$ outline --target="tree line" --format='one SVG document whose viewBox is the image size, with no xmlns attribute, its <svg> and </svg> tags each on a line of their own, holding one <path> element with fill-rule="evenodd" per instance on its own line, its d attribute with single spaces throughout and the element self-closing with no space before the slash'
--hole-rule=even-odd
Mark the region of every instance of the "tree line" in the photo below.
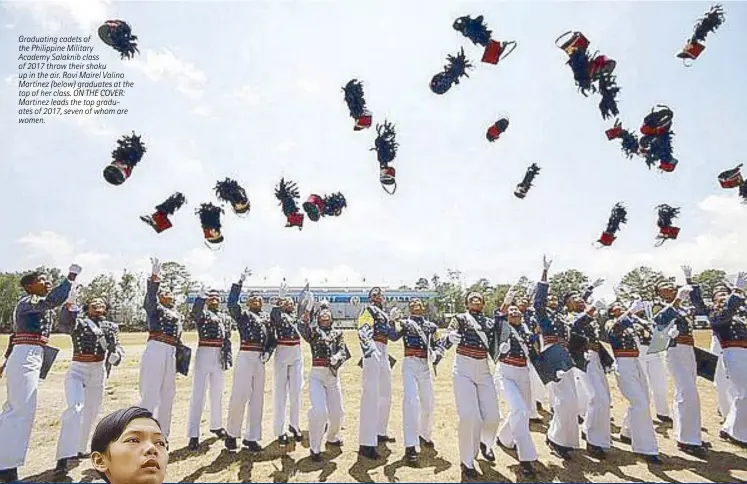
<svg viewBox="0 0 747 484">
<path fill-rule="evenodd" d="M 122 331 L 141 331 L 145 329 L 145 314 L 142 308 L 146 284 L 146 274 L 135 274 L 125 269 L 119 276 L 110 273 L 98 275 L 79 289 L 79 303 L 94 297 L 102 297 L 109 303 L 109 319 L 119 324 Z M 447 269 L 445 277 L 435 274 L 429 278 L 421 277 L 411 286 L 400 286 L 400 290 L 434 291 L 437 295 L 433 303 L 440 319 L 447 314 L 465 311 L 464 299 L 467 292 L 478 291 L 484 295 L 486 301 L 485 312 L 491 314 L 500 305 L 512 283 L 494 283 L 484 277 L 470 284 L 465 283 L 462 272 Z M 641 266 L 625 274 L 615 288 L 617 297 L 626 303 L 640 296 L 645 299 L 652 299 L 656 282 L 667 278 L 664 274 L 649 267 Z M 20 278 L 29 271 L 0 273 L 0 332 L 11 332 L 14 306 L 24 292 L 20 285 Z M 162 286 L 170 288 L 179 302 L 178 309 L 185 317 L 190 309 L 185 301 L 189 291 L 197 282 L 185 266 L 177 262 L 170 261 L 164 263 L 161 274 Z M 558 295 L 573 291 L 583 291 L 591 282 L 590 278 L 581 271 L 570 269 L 553 274 L 550 279 L 551 291 Z M 709 297 L 714 286 L 726 277 L 725 271 L 718 269 L 708 269 L 693 277 L 702 286 L 704 297 Z M 532 295 L 536 282 L 525 277 L 514 283 L 518 287 L 520 296 Z M 34 269 L 46 273 L 56 285 L 65 277 L 60 269 L 42 266 Z M 189 323 L 185 318 L 185 329 L 191 329 Z"/>
</svg>

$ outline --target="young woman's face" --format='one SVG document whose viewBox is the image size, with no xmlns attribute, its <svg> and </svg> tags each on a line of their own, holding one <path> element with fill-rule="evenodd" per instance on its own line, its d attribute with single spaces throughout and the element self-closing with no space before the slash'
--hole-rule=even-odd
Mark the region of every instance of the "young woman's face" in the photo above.
<svg viewBox="0 0 747 484">
<path fill-rule="evenodd" d="M 92 458 L 96 469 L 106 474 L 112 484 L 162 484 L 164 480 L 168 461 L 168 453 L 166 449 L 166 441 L 159 427 L 152 419 L 146 418 L 133 419 L 119 438 L 110 444 L 106 454 L 93 453 Z"/>
</svg>

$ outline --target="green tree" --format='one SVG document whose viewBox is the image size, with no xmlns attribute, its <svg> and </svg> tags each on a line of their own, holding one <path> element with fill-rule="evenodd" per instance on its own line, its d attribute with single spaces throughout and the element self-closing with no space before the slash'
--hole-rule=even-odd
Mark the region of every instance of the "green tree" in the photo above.
<svg viewBox="0 0 747 484">
<path fill-rule="evenodd" d="M 428 280 L 427 278 L 423 278 L 421 277 L 416 281 L 415 286 L 415 290 L 418 291 L 426 291 L 430 289 L 430 285 Z"/>
<path fill-rule="evenodd" d="M 84 304 L 94 298 L 103 298 L 110 308 L 115 297 L 115 289 L 117 285 L 117 281 L 112 274 L 100 274 L 93 278 L 90 283 L 81 286 L 78 291 L 79 304 Z"/>
<path fill-rule="evenodd" d="M 579 291 L 583 291 L 589 284 L 589 278 L 582 272 L 574 269 L 570 269 L 555 274 L 551 276 L 549 281 L 552 292 L 560 297 L 570 292 Z"/>
<path fill-rule="evenodd" d="M 0 331 L 6 332 L 11 330 L 13 322 L 12 320 L 13 314 L 17 301 L 21 297 L 23 290 L 20 285 L 21 273 L 4 272 L 0 274 Z"/>
<path fill-rule="evenodd" d="M 709 297 L 711 296 L 716 285 L 721 284 L 726 277 L 725 271 L 718 269 L 708 269 L 698 274 L 693 277 L 694 281 L 700 285 L 702 293 L 704 297 Z"/>
<path fill-rule="evenodd" d="M 623 276 L 617 289 L 618 297 L 623 302 L 629 302 L 637 297 L 641 297 L 645 300 L 652 300 L 655 295 L 655 287 L 657 283 L 663 280 L 674 280 L 674 278 L 666 278 L 663 273 L 646 266 L 641 266 L 629 272 Z"/>
<path fill-rule="evenodd" d="M 185 317 L 185 329 L 192 329 L 193 325 L 188 318 L 188 314 L 190 308 L 186 301 L 187 296 L 191 287 L 196 283 L 186 267 L 178 262 L 169 261 L 163 263 L 160 276 L 161 280 L 161 287 L 169 289 L 174 295 L 177 306 L 176 309 Z"/>
<path fill-rule="evenodd" d="M 114 291 L 113 309 L 116 314 L 116 322 L 120 324 L 122 330 L 131 330 L 144 329 L 145 325 L 145 316 L 142 308 L 145 292 L 145 282 L 144 278 L 139 277 L 132 273 L 125 270 Z"/>
</svg>

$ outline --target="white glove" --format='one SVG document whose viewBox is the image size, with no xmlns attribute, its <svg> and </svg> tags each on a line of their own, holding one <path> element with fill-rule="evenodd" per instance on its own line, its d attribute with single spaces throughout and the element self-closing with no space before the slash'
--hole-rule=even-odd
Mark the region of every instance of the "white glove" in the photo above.
<svg viewBox="0 0 747 484">
<path fill-rule="evenodd" d="M 248 277 L 252 275 L 252 271 L 247 266 L 242 273 L 239 280 L 240 283 L 244 283 L 247 278 Z"/>
<path fill-rule="evenodd" d="M 204 284 L 202 283 L 201 282 L 198 288 L 198 292 L 197 297 L 200 298 L 205 299 L 206 297 L 206 288 Z"/>
<path fill-rule="evenodd" d="M 330 365 L 332 366 L 336 366 L 340 359 L 337 353 L 330 358 Z"/>
<path fill-rule="evenodd" d="M 676 298 L 681 300 L 685 299 L 689 295 L 693 288 L 689 285 L 685 285 L 678 290 Z"/>
<path fill-rule="evenodd" d="M 552 262 L 552 260 L 551 259 L 547 259 L 546 255 L 543 255 L 543 269 L 546 271 L 550 269 Z"/>
<path fill-rule="evenodd" d="M 509 352 L 511 347 L 509 342 L 504 342 L 500 344 L 499 349 L 500 354 L 505 354 Z"/>
<path fill-rule="evenodd" d="M 738 289 L 744 289 L 747 285 L 747 272 L 739 272 L 736 279 L 735 286 Z"/>
<path fill-rule="evenodd" d="M 401 310 L 397 307 L 393 307 L 390 312 L 389 317 L 391 321 L 397 321 L 401 319 L 402 319 L 403 315 Z"/>
<path fill-rule="evenodd" d="M 118 366 L 122 360 L 123 356 L 122 351 L 118 347 L 117 350 L 111 353 L 108 358 L 108 363 L 113 366 Z"/>
<path fill-rule="evenodd" d="M 152 274 L 153 275 L 157 277 L 159 276 L 162 268 L 162 265 L 158 258 L 153 257 L 155 258 L 151 258 Z"/>
<path fill-rule="evenodd" d="M 288 289 L 288 286 L 286 281 L 284 277 L 283 280 L 279 288 L 278 297 L 282 298 L 286 297 Z"/>
<path fill-rule="evenodd" d="M 591 361 L 593 352 L 591 350 L 584 352 L 584 357 L 587 361 Z"/>
<path fill-rule="evenodd" d="M 599 300 L 598 300 L 594 302 L 593 307 L 596 308 L 597 311 L 599 311 L 605 308 L 605 304 L 603 301 Z"/>
<path fill-rule="evenodd" d="M 69 269 L 68 273 L 71 274 L 77 275 L 81 273 L 82 269 L 80 265 L 74 264 L 72 264 L 69 268 Z"/>
<path fill-rule="evenodd" d="M 563 370 L 557 370 L 556 374 L 556 378 L 559 380 L 562 379 L 566 372 Z"/>
<path fill-rule="evenodd" d="M 631 303 L 628 313 L 632 314 L 636 314 L 641 311 L 645 309 L 645 303 L 641 300 L 636 300 Z"/>
<path fill-rule="evenodd" d="M 592 287 L 595 288 L 597 288 L 604 284 L 605 280 L 604 278 L 598 278 L 592 283 Z"/>
<path fill-rule="evenodd" d="M 649 320 L 649 321 L 653 319 L 653 303 L 649 301 L 645 301 L 647 302 L 644 302 L 645 306 L 644 310 L 645 310 L 646 319 Z"/>
<path fill-rule="evenodd" d="M 452 331 L 448 333 L 448 339 L 452 344 L 457 345 L 461 342 L 462 336 L 456 331 Z"/>
<path fill-rule="evenodd" d="M 682 269 L 686 279 L 689 280 L 691 279 L 692 275 L 692 269 L 690 266 L 684 265 L 680 267 Z"/>
<path fill-rule="evenodd" d="M 670 338 L 674 339 L 678 337 L 680 333 L 679 332 L 676 326 L 673 325 L 668 331 L 667 334 Z"/>
<path fill-rule="evenodd" d="M 517 288 L 515 286 L 511 286 L 507 292 L 504 298 L 503 304 L 505 305 L 509 304 L 513 301 L 515 297 L 517 292 Z"/>
<path fill-rule="evenodd" d="M 260 359 L 263 364 L 269 361 L 271 355 L 269 354 L 271 353 L 263 352 L 262 351 L 260 358 Z"/>
<path fill-rule="evenodd" d="M 67 298 L 65 302 L 65 304 L 74 304 L 76 303 L 79 286 L 79 284 L 73 283 Z"/>
</svg>

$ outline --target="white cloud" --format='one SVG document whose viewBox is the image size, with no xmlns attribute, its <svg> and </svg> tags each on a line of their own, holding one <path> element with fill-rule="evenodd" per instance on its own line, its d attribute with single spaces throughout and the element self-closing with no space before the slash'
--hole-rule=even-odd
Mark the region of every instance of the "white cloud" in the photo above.
<svg viewBox="0 0 747 484">
<path fill-rule="evenodd" d="M 160 51 L 147 49 L 139 56 L 126 64 L 141 72 L 152 81 L 173 80 L 176 84 L 176 89 L 191 100 L 200 100 L 203 96 L 207 79 L 205 73 L 190 62 L 177 58 L 173 52 L 165 48 Z"/>
<path fill-rule="evenodd" d="M 205 117 L 211 120 L 216 120 L 220 118 L 215 115 L 214 111 L 208 106 L 203 104 L 197 106 L 192 110 L 193 114 Z"/>
<path fill-rule="evenodd" d="M 312 94 L 318 93 L 321 89 L 320 82 L 313 79 L 307 78 L 301 78 L 296 81 L 296 86 L 301 90 L 307 93 Z"/>
<path fill-rule="evenodd" d="M 82 31 L 92 31 L 102 22 L 109 18 L 109 9 L 110 1 L 106 0 L 46 0 L 44 1 L 28 1 L 6 2 L 6 8 L 13 8 L 27 11 L 33 16 L 34 20 L 42 26 L 44 30 L 54 33 L 62 30 L 63 26 L 68 30 L 71 22 L 64 22 L 60 14 L 69 19 Z M 13 26 L 5 25 L 9 28 Z"/>
<path fill-rule="evenodd" d="M 296 141 L 290 140 L 285 140 L 283 141 L 277 145 L 277 151 L 281 152 L 285 152 L 290 151 L 295 148 L 297 145 Z"/>
<path fill-rule="evenodd" d="M 245 85 L 229 94 L 229 98 L 240 101 L 240 102 L 248 105 L 255 106 L 259 104 L 263 97 L 253 88 L 247 85 Z"/>
<path fill-rule="evenodd" d="M 50 231 L 42 231 L 40 232 L 26 234 L 17 241 L 25 247 L 27 254 L 27 258 L 32 264 L 56 267 L 66 270 L 72 262 L 84 267 L 80 277 L 81 282 L 87 282 L 97 275 L 109 271 L 113 266 L 112 255 L 91 251 L 82 250 L 81 243 L 75 244 L 62 234 Z M 116 270 L 122 270 L 120 265 Z"/>
</svg>

